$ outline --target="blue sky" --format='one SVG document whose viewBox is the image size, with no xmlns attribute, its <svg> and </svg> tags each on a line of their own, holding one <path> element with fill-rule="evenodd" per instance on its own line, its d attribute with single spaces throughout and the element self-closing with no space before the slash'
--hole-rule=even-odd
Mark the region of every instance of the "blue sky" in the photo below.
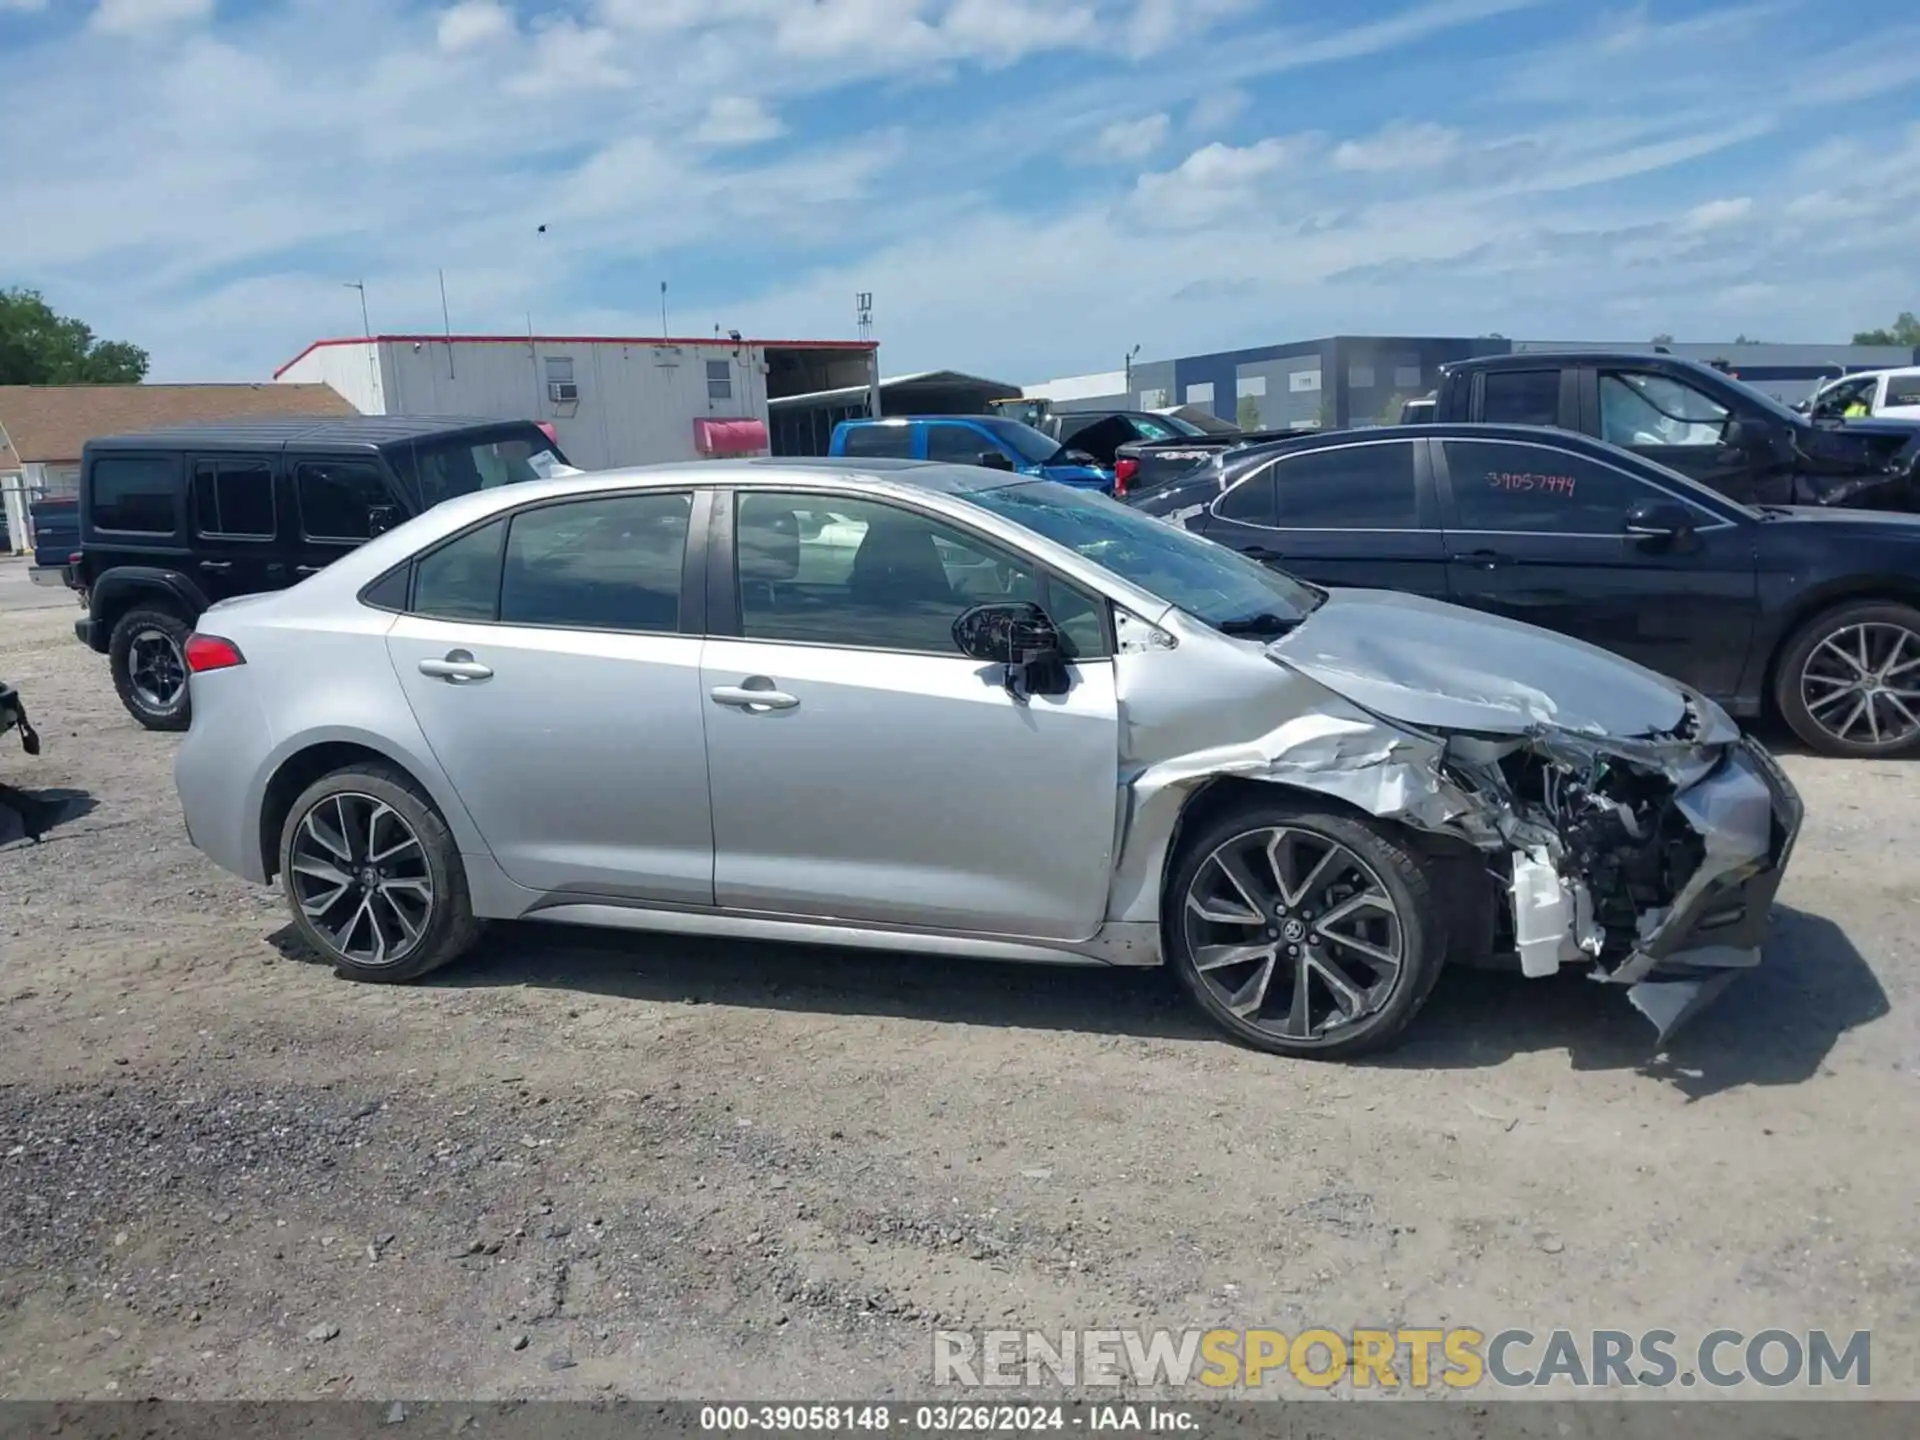
<svg viewBox="0 0 1920 1440">
<path fill-rule="evenodd" d="M 854 334 L 854 292 L 872 291 L 884 371 L 960 367 L 1019 382 L 1116 367 L 1135 343 L 1145 359 L 1332 333 L 1486 334 L 1547 338 L 1837 341 L 1920 305 L 1920 15 L 1835 9 L 1829 0 L 1654 0 L 1616 5 L 1550 0 L 543 0 L 421 5 L 370 0 L 0 0 L 2 284 L 31 284 L 108 335 L 148 346 L 156 379 L 261 379 L 315 338 L 359 331 L 359 297 L 342 282 L 364 278 L 375 330 L 438 330 L 443 267 L 456 330 L 655 333 L 664 279 L 674 332 L 827 338 Z"/>
</svg>

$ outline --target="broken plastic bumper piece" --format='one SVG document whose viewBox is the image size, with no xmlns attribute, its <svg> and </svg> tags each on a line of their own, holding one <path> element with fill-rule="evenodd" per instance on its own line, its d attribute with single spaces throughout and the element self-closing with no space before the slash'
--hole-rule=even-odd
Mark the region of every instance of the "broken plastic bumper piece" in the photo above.
<svg viewBox="0 0 1920 1440">
<path fill-rule="evenodd" d="M 1695 874 L 1670 906 L 1643 917 L 1638 946 L 1605 980 L 1628 987 L 1628 999 L 1655 1025 L 1661 1045 L 1715 1000 L 1742 971 L 1758 966 L 1772 904 L 1803 821 L 1804 804 L 1783 771 L 1758 743 L 1747 737 L 1729 749 L 1713 772 L 1675 798 L 1678 807 L 1703 840 L 1706 854 Z"/>
</svg>

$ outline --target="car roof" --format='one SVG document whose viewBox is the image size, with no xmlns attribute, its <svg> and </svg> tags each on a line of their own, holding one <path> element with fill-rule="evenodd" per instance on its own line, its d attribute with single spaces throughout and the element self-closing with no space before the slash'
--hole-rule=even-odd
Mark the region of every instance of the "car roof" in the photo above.
<svg viewBox="0 0 1920 1440">
<path fill-rule="evenodd" d="M 534 428 L 534 421 L 479 417 L 351 416 L 334 418 L 298 417 L 267 417 L 158 428 L 136 433 L 98 437 L 87 442 L 89 448 L 115 449 L 162 448 L 259 448 L 297 445 L 301 447 L 370 450 L 406 442 L 456 437 L 462 434 L 520 426 Z"/>
<path fill-rule="evenodd" d="M 1552 368 L 1569 365 L 1642 365 L 1653 364 L 1700 370 L 1714 370 L 1706 362 L 1671 354 L 1621 350 L 1569 351 L 1534 350 L 1465 358 L 1446 362 L 1439 367 L 1443 371 Z"/>
<path fill-rule="evenodd" d="M 1546 439 L 1584 450 L 1609 448 L 1583 433 L 1555 427 L 1475 422 L 1450 421 L 1376 426 L 1362 429 L 1337 429 L 1261 442 L 1224 453 L 1222 466 L 1233 467 L 1252 460 L 1354 444 L 1410 441 L 1419 438 L 1498 440 L 1537 444 Z"/>
</svg>

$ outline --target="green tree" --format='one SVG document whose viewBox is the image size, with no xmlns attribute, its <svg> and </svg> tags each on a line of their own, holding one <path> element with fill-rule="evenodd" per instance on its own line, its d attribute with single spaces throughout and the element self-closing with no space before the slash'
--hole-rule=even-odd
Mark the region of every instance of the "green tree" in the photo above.
<svg viewBox="0 0 1920 1440">
<path fill-rule="evenodd" d="M 34 384 L 38 385 L 136 383 L 144 378 L 150 360 L 145 350 L 126 342 L 100 340 L 84 322 L 57 314 L 36 289 L 12 288 L 0 292 L 0 384 Z"/>
<path fill-rule="evenodd" d="M 1892 327 L 1854 333 L 1852 343 L 1856 345 L 1920 347 L 1920 318 L 1910 311 L 1900 313 Z"/>
<path fill-rule="evenodd" d="M 1259 430 L 1261 426 L 1261 416 L 1256 396 L 1251 395 L 1243 395 L 1238 398 L 1236 413 L 1236 423 L 1241 430 L 1250 432 Z"/>
</svg>

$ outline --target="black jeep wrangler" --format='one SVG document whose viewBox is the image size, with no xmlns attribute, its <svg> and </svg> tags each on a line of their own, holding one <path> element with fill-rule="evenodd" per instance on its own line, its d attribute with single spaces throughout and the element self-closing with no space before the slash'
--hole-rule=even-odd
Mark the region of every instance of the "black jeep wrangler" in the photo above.
<svg viewBox="0 0 1920 1440">
<path fill-rule="evenodd" d="M 366 540 L 441 501 L 480 489 L 539 478 L 568 463 L 545 431 L 530 421 L 371 416 L 337 419 L 246 420 L 98 439 L 84 446 L 78 549 L 66 577 L 88 612 L 74 627 L 79 639 L 109 658 L 115 686 L 129 713 L 150 730 L 185 730 L 190 721 L 184 642 L 201 613 L 218 599 L 293 586 Z"/>
</svg>

